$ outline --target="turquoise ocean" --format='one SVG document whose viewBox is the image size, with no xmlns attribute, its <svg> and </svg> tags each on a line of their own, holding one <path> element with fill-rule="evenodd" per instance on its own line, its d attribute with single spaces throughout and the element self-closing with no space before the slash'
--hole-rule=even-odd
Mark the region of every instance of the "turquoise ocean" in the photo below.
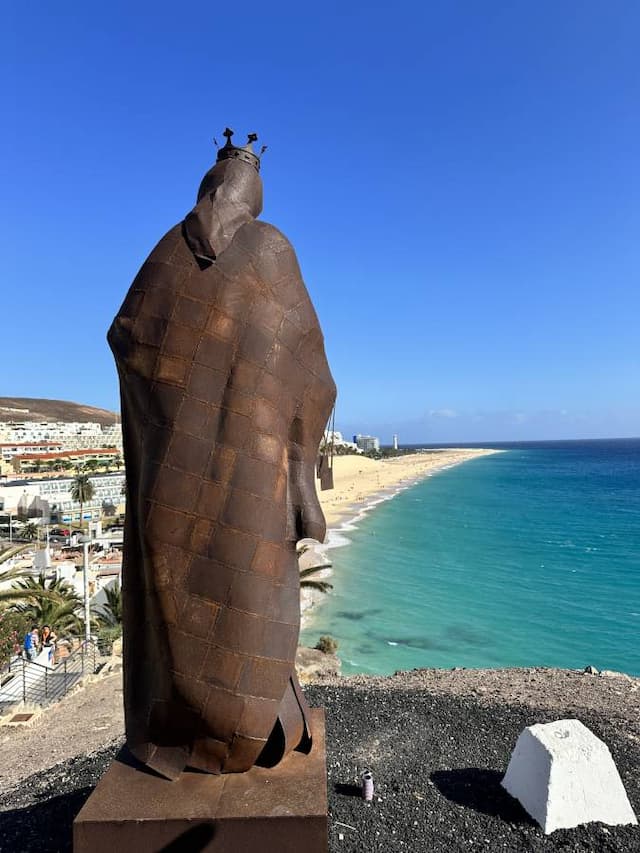
<svg viewBox="0 0 640 853">
<path fill-rule="evenodd" d="M 330 634 L 338 641 L 343 673 L 386 673 L 419 667 L 474 667 L 545 666 L 580 668 L 588 665 L 640 675 L 640 439 L 488 445 L 504 452 L 472 460 L 439 472 L 381 502 L 341 530 L 330 533 L 333 591 L 315 608 L 308 628 L 301 635 L 301 643 L 313 646 L 321 634 Z"/>
</svg>

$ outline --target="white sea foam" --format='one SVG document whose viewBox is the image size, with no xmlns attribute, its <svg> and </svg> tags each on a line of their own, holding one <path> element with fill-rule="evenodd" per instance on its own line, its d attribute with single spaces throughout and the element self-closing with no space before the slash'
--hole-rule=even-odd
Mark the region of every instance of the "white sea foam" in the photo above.
<svg viewBox="0 0 640 853">
<path fill-rule="evenodd" d="M 322 545 L 315 548 L 322 553 L 323 553 L 332 548 L 343 547 L 350 544 L 351 540 L 343 534 L 346 528 L 340 528 L 336 529 L 328 529 L 326 542 Z M 353 526 L 349 529 L 355 529 Z"/>
</svg>

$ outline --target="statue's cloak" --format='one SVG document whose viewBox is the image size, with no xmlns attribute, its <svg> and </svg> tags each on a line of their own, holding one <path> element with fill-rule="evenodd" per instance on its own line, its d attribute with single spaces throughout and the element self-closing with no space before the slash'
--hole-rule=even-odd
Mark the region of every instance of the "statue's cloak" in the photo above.
<svg viewBox="0 0 640 853">
<path fill-rule="evenodd" d="M 296 681 L 294 664 L 299 628 L 299 575 L 294 543 L 302 537 L 324 538 L 325 525 L 315 492 L 314 467 L 318 448 L 336 393 L 325 355 L 322 335 L 291 245 L 277 229 L 250 216 L 235 217 L 215 249 L 206 244 L 215 198 L 205 194 L 192 214 L 166 234 L 140 269 L 108 334 L 120 377 L 127 492 L 123 576 L 125 705 L 127 744 L 138 758 L 165 776 L 174 777 L 187 765 L 212 772 L 242 772 L 258 761 L 272 765 L 291 749 L 308 747 L 307 708 Z"/>
</svg>

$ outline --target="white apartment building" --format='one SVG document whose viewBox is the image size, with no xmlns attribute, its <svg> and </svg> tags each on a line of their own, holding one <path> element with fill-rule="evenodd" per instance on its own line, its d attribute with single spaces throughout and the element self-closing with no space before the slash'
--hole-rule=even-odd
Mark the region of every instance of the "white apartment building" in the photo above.
<svg viewBox="0 0 640 853">
<path fill-rule="evenodd" d="M 71 524 L 80 521 L 80 505 L 71 499 L 72 477 L 57 477 L 59 478 L 14 481 L 0 484 L 0 511 L 18 517 L 28 517 L 41 518 L 46 522 Z M 124 509 L 125 498 L 123 491 L 125 480 L 124 472 L 113 473 L 91 475 L 89 479 L 94 488 L 94 495 L 91 501 L 83 506 L 83 520 L 99 520 L 106 507 L 121 513 Z"/>
<path fill-rule="evenodd" d="M 357 446 L 360 449 L 364 452 L 377 451 L 380 449 L 380 442 L 378 437 L 358 434 L 354 436 L 354 442 Z"/>
<path fill-rule="evenodd" d="M 55 453 L 19 454 L 11 458 L 11 468 L 15 475 L 39 473 L 42 469 L 42 465 L 49 466 L 50 470 L 70 469 L 87 465 L 93 462 L 95 466 L 116 467 L 121 463 L 121 452 L 116 448 L 100 448 L 65 450 L 61 450 Z M 3 474 L 8 473 L 8 466 L 4 465 L 1 470 Z"/>
<path fill-rule="evenodd" d="M 119 422 L 102 427 L 98 422 L 41 422 L 19 421 L 0 422 L 0 443 L 13 444 L 52 442 L 61 444 L 65 450 L 82 449 L 106 446 L 115 447 L 122 451 L 122 431 Z"/>
<path fill-rule="evenodd" d="M 40 442 L 25 442 L 21 443 L 15 442 L 0 442 L 0 458 L 4 461 L 9 461 L 13 457 L 17 455 L 32 454 L 51 454 L 56 453 L 62 450 L 63 446 L 61 442 L 54 442 L 42 441 Z"/>
</svg>

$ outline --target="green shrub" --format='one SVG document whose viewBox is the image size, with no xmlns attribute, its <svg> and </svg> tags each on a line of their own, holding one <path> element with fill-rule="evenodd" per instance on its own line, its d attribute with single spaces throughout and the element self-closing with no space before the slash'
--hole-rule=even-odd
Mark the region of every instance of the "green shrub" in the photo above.
<svg viewBox="0 0 640 853">
<path fill-rule="evenodd" d="M 329 635 L 322 635 L 316 644 L 315 648 L 326 654 L 335 654 L 338 648 L 338 642 L 334 638 Z"/>
<path fill-rule="evenodd" d="M 12 655 L 21 649 L 24 637 L 27 631 L 31 629 L 32 624 L 28 616 L 20 613 L 5 610 L 0 613 L 0 667 L 8 663 Z"/>
<path fill-rule="evenodd" d="M 122 635 L 122 627 L 118 625 L 116 626 L 105 626 L 100 628 L 97 635 L 97 643 L 101 654 L 106 655 L 111 654 L 113 642 Z"/>
</svg>

